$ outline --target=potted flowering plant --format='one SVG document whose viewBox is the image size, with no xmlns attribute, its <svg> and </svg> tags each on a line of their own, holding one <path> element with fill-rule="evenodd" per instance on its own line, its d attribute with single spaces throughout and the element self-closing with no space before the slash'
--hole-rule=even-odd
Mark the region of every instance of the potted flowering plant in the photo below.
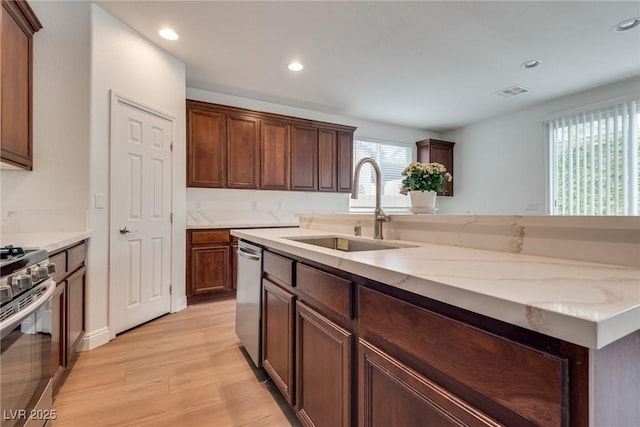
<svg viewBox="0 0 640 427">
<path fill-rule="evenodd" d="M 409 193 L 411 200 L 411 211 L 414 213 L 435 213 L 435 204 L 436 196 L 438 192 L 442 193 L 446 192 L 444 185 L 447 182 L 451 182 L 452 178 L 451 174 L 447 172 L 446 168 L 440 163 L 429 163 L 411 162 L 401 174 L 406 177 L 402 180 L 402 184 L 400 192 L 405 195 Z"/>
</svg>

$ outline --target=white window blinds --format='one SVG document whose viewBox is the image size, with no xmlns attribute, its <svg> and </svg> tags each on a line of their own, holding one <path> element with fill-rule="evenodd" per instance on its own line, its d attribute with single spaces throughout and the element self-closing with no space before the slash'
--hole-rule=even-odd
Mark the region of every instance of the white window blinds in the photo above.
<svg viewBox="0 0 640 427">
<path fill-rule="evenodd" d="M 640 130 L 637 125 L 640 120 L 640 101 L 636 100 L 598 110 L 555 119 L 547 123 L 550 159 L 550 189 L 552 213 L 559 215 L 639 215 L 639 152 Z"/>
<path fill-rule="evenodd" d="M 399 193 L 402 179 L 402 171 L 413 159 L 413 149 L 411 145 L 397 143 L 354 140 L 354 169 L 359 160 L 365 157 L 372 157 L 380 166 L 382 178 L 382 194 L 381 203 L 383 208 L 391 208 L 406 209 L 408 205 L 408 197 Z M 362 166 L 359 180 L 358 199 L 350 199 L 350 208 L 372 210 L 375 206 L 375 193 L 376 183 L 374 170 L 369 163 Z"/>
</svg>

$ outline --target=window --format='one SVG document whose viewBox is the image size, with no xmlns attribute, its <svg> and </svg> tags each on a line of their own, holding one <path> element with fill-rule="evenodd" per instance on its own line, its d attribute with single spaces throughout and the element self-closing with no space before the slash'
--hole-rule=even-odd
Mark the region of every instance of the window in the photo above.
<svg viewBox="0 0 640 427">
<path fill-rule="evenodd" d="M 354 140 L 354 173 L 357 162 L 364 157 L 371 157 L 377 162 L 381 170 L 382 196 L 381 201 L 382 207 L 388 210 L 405 210 L 409 207 L 407 197 L 399 193 L 402 179 L 402 171 L 415 158 L 413 145 L 383 141 L 376 141 Z M 376 183 L 375 172 L 371 165 L 367 163 L 362 166 L 359 176 L 358 199 L 350 199 L 350 209 L 358 211 L 363 210 L 373 210 L 375 206 L 375 193 Z"/>
<path fill-rule="evenodd" d="M 547 123 L 550 159 L 550 189 L 552 214 L 563 215 L 639 215 L 639 174 L 640 108 L 640 100 L 624 103 L 599 110 L 574 115 L 553 120 Z"/>
</svg>

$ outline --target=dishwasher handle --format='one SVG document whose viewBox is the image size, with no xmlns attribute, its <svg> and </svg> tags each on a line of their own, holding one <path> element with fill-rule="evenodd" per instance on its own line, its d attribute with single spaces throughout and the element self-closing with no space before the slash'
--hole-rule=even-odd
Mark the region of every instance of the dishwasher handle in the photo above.
<svg viewBox="0 0 640 427">
<path fill-rule="evenodd" d="M 258 255 L 256 255 L 245 251 L 240 248 L 235 252 L 238 254 L 238 255 L 244 258 L 256 261 L 258 261 L 262 258 Z"/>
</svg>

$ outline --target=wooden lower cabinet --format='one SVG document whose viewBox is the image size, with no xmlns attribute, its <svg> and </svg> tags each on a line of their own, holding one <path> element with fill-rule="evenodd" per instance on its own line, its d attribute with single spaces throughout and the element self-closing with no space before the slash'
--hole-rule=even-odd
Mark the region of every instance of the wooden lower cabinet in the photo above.
<svg viewBox="0 0 640 427">
<path fill-rule="evenodd" d="M 54 394 L 58 391 L 77 357 L 79 346 L 85 334 L 85 310 L 86 278 L 86 268 L 85 264 L 87 247 L 86 243 L 82 243 L 62 249 L 49 255 L 49 261 L 57 267 L 52 279 L 56 282 L 56 288 L 51 301 L 52 320 L 51 331 L 52 339 L 51 362 L 51 371 Z"/>
<path fill-rule="evenodd" d="M 305 426 L 414 427 L 478 426 L 557 427 L 582 427 L 588 425 L 588 351 L 584 348 L 403 291 L 293 256 L 274 254 L 267 249 L 263 259 L 263 365 Z"/>
<path fill-rule="evenodd" d="M 293 358 L 294 318 L 294 312 L 295 296 L 268 280 L 263 279 L 262 336 L 263 367 L 283 394 L 286 399 L 290 404 L 294 405 L 294 362 Z"/>
<path fill-rule="evenodd" d="M 233 240 L 229 233 L 229 229 L 205 229 L 201 230 L 187 230 L 187 254 L 186 291 L 188 304 L 219 298 L 233 297 L 235 292 L 237 258 L 235 252 L 237 248 L 237 240 Z"/>
<path fill-rule="evenodd" d="M 85 278 L 86 272 L 84 266 L 82 268 L 70 276 L 66 282 L 66 299 L 67 303 L 66 312 L 66 332 L 67 360 L 72 360 L 75 356 L 77 352 L 77 348 L 84 335 L 85 330 L 84 323 L 85 284 Z"/>
<path fill-rule="evenodd" d="M 389 347 L 385 351 L 394 353 L 420 367 L 420 372 L 427 373 L 439 384 L 479 407 L 507 425 L 530 426 L 569 426 L 569 361 L 566 356 L 549 353 L 494 334 L 411 303 L 366 287 L 358 287 L 358 313 L 359 331 L 370 343 L 374 339 Z"/>
<path fill-rule="evenodd" d="M 296 405 L 298 417 L 305 426 L 326 427 L 347 427 L 351 425 L 351 363 L 353 334 L 338 325 L 303 303 L 298 301 L 296 307 Z"/>
<path fill-rule="evenodd" d="M 462 426 L 495 427 L 504 425 L 494 420 L 401 362 L 361 339 L 358 344 L 359 376 L 359 427 L 411 426 L 430 427 Z"/>
<path fill-rule="evenodd" d="M 232 287 L 230 281 L 230 272 L 229 257 L 230 251 L 228 243 L 223 245 L 208 246 L 193 248 L 191 250 L 191 276 L 189 294 L 189 298 L 205 297 L 211 294 L 232 292 Z"/>
<path fill-rule="evenodd" d="M 62 377 L 66 364 L 66 345 L 65 341 L 66 337 L 66 313 L 65 309 L 66 305 L 66 282 L 57 283 L 56 289 L 51 300 L 52 322 L 51 329 L 52 340 L 51 357 L 51 372 L 54 384 L 58 384 Z"/>
</svg>

